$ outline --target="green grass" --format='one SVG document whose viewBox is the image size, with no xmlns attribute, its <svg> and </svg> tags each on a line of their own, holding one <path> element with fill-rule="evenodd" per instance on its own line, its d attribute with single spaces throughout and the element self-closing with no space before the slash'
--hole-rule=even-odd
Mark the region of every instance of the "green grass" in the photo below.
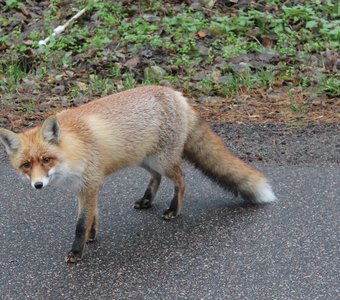
<svg viewBox="0 0 340 300">
<path fill-rule="evenodd" d="M 23 107 L 23 111 L 25 114 L 29 114 L 30 115 L 34 114 L 35 109 L 36 107 L 33 101 L 28 101 L 30 102 L 24 103 Z"/>
<path fill-rule="evenodd" d="M 340 96 L 340 75 L 338 74 L 339 75 L 329 76 L 325 76 L 322 81 L 319 87 L 319 93 L 326 93 L 332 96 Z"/>
<path fill-rule="evenodd" d="M 192 10 L 184 3 L 179 11 L 169 5 L 165 14 L 163 1 L 142 1 L 125 5 L 118 1 L 114 2 L 99 0 L 78 0 L 73 2 L 72 10 L 75 12 L 86 6 L 88 19 L 92 17 L 91 26 L 88 20 L 82 20 L 72 25 L 64 34 L 52 39 L 42 51 L 38 52 L 38 42 L 51 34 L 56 24 L 66 22 L 59 14 L 63 9 L 63 0 L 53 0 L 44 15 L 44 30 L 30 32 L 23 37 L 20 25 L 0 37 L 0 45 L 6 45 L 3 62 L 0 68 L 0 89 L 13 93 L 26 74 L 15 62 L 29 49 L 22 41 L 29 39 L 32 43 L 33 50 L 37 52 L 34 61 L 34 67 L 29 71 L 37 76 L 46 76 L 46 70 L 60 74 L 67 68 L 83 68 L 75 59 L 79 55 L 88 56 L 87 64 L 96 64 L 104 54 L 110 56 L 117 54 L 123 55 L 126 49 L 137 55 L 139 50 L 146 47 L 172 54 L 167 64 L 178 68 L 177 73 L 171 74 L 171 81 L 189 89 L 191 85 L 191 77 L 195 75 L 197 65 L 207 62 L 212 65 L 217 58 L 222 58 L 227 62 L 235 56 L 264 53 L 271 51 L 278 53 L 283 60 L 289 56 L 293 62 L 297 56 L 306 57 L 328 50 L 340 52 L 340 31 L 339 6 L 333 1 L 327 0 L 305 1 L 300 4 L 290 4 L 286 1 L 274 0 L 257 2 L 279 7 L 265 12 L 250 8 L 246 10 L 238 10 L 234 15 L 227 15 L 214 8 L 213 13 L 203 9 L 196 11 Z M 239 73 L 226 66 L 221 75 L 231 77 L 227 84 L 216 82 L 208 76 L 198 84 L 203 93 L 211 94 L 232 95 L 253 87 L 272 88 L 277 78 L 291 85 L 303 68 L 297 64 L 289 65 L 283 64 L 276 67 L 265 67 L 249 66 L 250 74 Z M 106 94 L 117 89 L 133 87 L 140 83 L 152 82 L 146 74 L 142 82 L 137 82 L 134 74 L 118 66 L 109 65 L 105 77 L 97 75 L 96 71 L 89 70 L 88 93 L 99 94 Z M 318 91 L 333 96 L 339 95 L 339 77 L 331 74 L 318 83 Z M 14 13 L 26 5 L 24 1 L 16 0 L 5 0 L 5 11 Z M 199 45 L 204 39 L 208 39 L 208 56 L 199 50 Z M 272 46 L 266 47 L 261 43 L 264 36 L 274 37 Z M 314 81 L 308 77 L 303 79 L 300 85 L 307 89 Z M 0 17 L 0 25 L 6 28 L 11 18 Z M 145 18 L 144 14 L 139 15 L 136 11 L 152 14 L 153 18 Z M 80 93 L 75 87 L 72 94 Z M 204 37 L 199 37 L 199 33 L 203 33 Z"/>
<path fill-rule="evenodd" d="M 2 91 L 8 93 L 16 93 L 18 85 L 21 81 L 21 80 L 27 76 L 27 72 L 24 71 L 24 67 L 19 64 L 18 62 L 13 59 L 6 63 L 0 63 L 0 91 Z"/>
<path fill-rule="evenodd" d="M 115 89 L 112 82 L 109 78 L 103 78 L 95 74 L 91 74 L 90 77 L 90 82 L 88 90 L 88 94 L 93 95 L 99 95 L 103 96 L 108 95 L 115 92 Z"/>
<path fill-rule="evenodd" d="M 24 8 L 25 6 L 22 0 L 5 0 L 5 9 L 9 9 Z"/>
</svg>

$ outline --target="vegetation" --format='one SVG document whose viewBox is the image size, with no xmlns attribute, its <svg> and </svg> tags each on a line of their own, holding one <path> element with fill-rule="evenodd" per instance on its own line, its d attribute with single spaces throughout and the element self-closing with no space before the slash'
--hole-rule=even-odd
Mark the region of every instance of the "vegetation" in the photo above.
<svg viewBox="0 0 340 300">
<path fill-rule="evenodd" d="M 51 0 L 49 5 L 36 1 L 6 0 L 0 19 L 0 94 L 25 92 L 29 82 L 32 89 L 71 97 L 89 97 L 103 95 L 142 84 L 156 83 L 172 85 L 192 95 L 231 97 L 276 89 L 297 90 L 332 99 L 339 97 L 340 93 L 339 59 L 337 55 L 340 49 L 340 31 L 339 6 L 336 1 L 326 0 L 303 1 L 295 2 L 275 0 L 238 5 L 236 1 L 217 1 L 212 9 L 193 1 L 132 1 L 76 0 L 69 4 L 62 0 Z M 39 47 L 39 41 L 51 35 L 54 28 L 86 6 L 86 13 L 62 34 L 52 38 L 44 48 Z M 302 112 L 299 108 L 292 106 L 292 110 Z"/>
</svg>

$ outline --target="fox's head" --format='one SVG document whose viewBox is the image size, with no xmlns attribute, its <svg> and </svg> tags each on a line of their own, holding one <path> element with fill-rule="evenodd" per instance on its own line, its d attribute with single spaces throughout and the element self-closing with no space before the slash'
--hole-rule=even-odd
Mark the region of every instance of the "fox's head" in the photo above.
<svg viewBox="0 0 340 300">
<path fill-rule="evenodd" d="M 60 127 L 56 117 L 52 116 L 45 121 L 42 126 L 31 129 L 22 133 L 18 134 L 6 129 L 0 129 L 0 140 L 4 146 L 10 158 L 13 167 L 30 180 L 32 186 L 36 189 L 40 189 L 48 184 L 56 171 L 60 162 L 59 152 L 57 146 L 60 141 Z"/>
</svg>

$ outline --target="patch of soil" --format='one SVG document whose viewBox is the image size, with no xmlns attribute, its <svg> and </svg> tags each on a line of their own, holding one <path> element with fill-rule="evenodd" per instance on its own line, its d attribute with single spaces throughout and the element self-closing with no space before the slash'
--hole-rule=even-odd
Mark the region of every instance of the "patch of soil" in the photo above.
<svg viewBox="0 0 340 300">
<path fill-rule="evenodd" d="M 288 93 L 282 88 L 278 88 L 270 92 L 266 91 L 260 91 L 249 93 L 242 93 L 233 98 L 204 96 L 197 98 L 190 95 L 186 95 L 189 99 L 191 103 L 204 119 L 208 120 L 213 123 L 222 123 L 229 122 L 239 124 L 285 124 L 296 127 L 303 126 L 310 123 L 339 123 L 340 103 L 339 98 L 315 97 L 300 90 L 298 90 Z M 38 125 L 48 116 L 65 109 L 79 106 L 93 100 L 93 97 L 86 96 L 76 97 L 49 95 L 48 91 L 37 94 L 33 91 L 29 92 L 13 94 L 7 94 L 2 97 L 0 103 L 0 127 L 4 127 L 12 130 L 19 131 L 24 128 L 31 127 Z"/>
<path fill-rule="evenodd" d="M 198 103 L 194 103 L 194 107 L 198 110 L 203 117 L 214 122 L 230 122 L 238 124 L 244 124 L 248 123 L 255 124 L 286 124 L 295 126 L 299 126 L 310 123 L 339 123 L 340 103 L 339 98 L 334 98 L 330 99 L 325 97 L 321 98 L 315 97 L 300 90 L 288 93 L 283 89 L 278 88 L 270 92 L 257 92 L 240 94 L 232 98 L 210 97 L 203 97 Z"/>
</svg>

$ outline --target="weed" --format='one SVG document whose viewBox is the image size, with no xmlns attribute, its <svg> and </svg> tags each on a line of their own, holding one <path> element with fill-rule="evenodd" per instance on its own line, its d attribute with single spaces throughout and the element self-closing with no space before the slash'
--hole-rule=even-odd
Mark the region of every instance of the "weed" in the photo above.
<svg viewBox="0 0 340 300">
<path fill-rule="evenodd" d="M 14 93 L 17 91 L 17 87 L 18 85 L 21 81 L 27 74 L 20 65 L 17 61 L 13 60 L 8 64 L 2 63 L 0 65 L 0 89 L 3 91 L 7 92 Z"/>
<path fill-rule="evenodd" d="M 289 90 L 287 93 L 288 99 L 289 97 L 290 107 L 290 111 L 296 114 L 304 114 L 305 112 L 305 111 L 304 107 L 295 100 L 296 98 L 294 94 L 293 90 Z"/>
<path fill-rule="evenodd" d="M 10 42 L 10 40 L 9 36 L 0 36 L 0 45 L 3 44 L 7 44 L 7 46 Z"/>
<path fill-rule="evenodd" d="M 260 88 L 271 88 L 275 82 L 275 76 L 273 76 L 274 72 L 272 67 L 267 67 L 269 68 L 262 68 L 256 72 L 256 82 L 258 82 Z"/>
<path fill-rule="evenodd" d="M 303 126 L 305 124 L 302 122 L 294 121 L 292 122 L 288 122 L 288 126 L 290 126 L 294 128 L 298 128 Z"/>
<path fill-rule="evenodd" d="M 253 41 L 247 41 L 246 39 L 238 37 L 231 33 L 225 41 L 225 45 L 221 48 L 223 56 L 226 59 L 241 55 L 246 54 L 250 52 L 259 52 L 263 51 L 264 47 L 262 45 L 261 46 L 257 40 Z"/>
<path fill-rule="evenodd" d="M 136 85 L 136 81 L 131 73 L 127 73 L 123 75 L 124 80 L 123 84 L 123 88 L 126 89 L 130 89 L 135 87 Z"/>
<path fill-rule="evenodd" d="M 5 0 L 5 8 L 8 9 L 19 9 L 25 7 L 25 6 L 22 0 Z"/>
<path fill-rule="evenodd" d="M 190 80 L 187 78 L 184 82 L 182 88 L 183 92 L 189 94 L 191 90 Z"/>
<path fill-rule="evenodd" d="M 90 0 L 90 2 L 87 7 L 88 12 L 89 11 L 95 11 L 95 15 L 99 18 L 97 19 L 102 22 L 107 26 L 119 25 L 122 21 L 127 15 L 127 13 L 123 11 L 123 7 L 122 7 L 121 3 L 114 3 L 106 1 L 100 1 Z"/>
<path fill-rule="evenodd" d="M 158 26 L 155 25 L 142 18 L 136 18 L 133 22 L 129 23 L 125 22 L 122 25 L 117 31 L 121 36 L 121 41 L 123 45 L 131 43 L 135 44 L 137 48 L 140 48 L 146 43 L 152 44 L 154 46 L 159 46 L 161 45 L 160 41 L 159 36 L 155 35 L 155 31 L 158 30 Z"/>
<path fill-rule="evenodd" d="M 108 34 L 107 29 L 99 29 L 96 34 L 92 39 L 92 41 L 91 43 L 94 48 L 99 49 L 105 48 L 105 47 L 109 45 L 112 41 Z"/>
<path fill-rule="evenodd" d="M 335 76 L 337 75 L 333 76 L 325 77 L 322 81 L 319 87 L 319 92 L 322 93 L 326 93 L 333 96 L 340 96 L 340 76 Z"/>
<path fill-rule="evenodd" d="M 296 113 L 297 114 L 301 114 L 305 113 L 305 109 L 299 104 L 293 101 L 292 100 L 290 108 L 292 112 Z"/>
<path fill-rule="evenodd" d="M 215 84 L 212 77 L 207 77 L 203 79 L 200 83 L 200 88 L 201 88 L 203 93 L 208 94 L 215 88 Z"/>
<path fill-rule="evenodd" d="M 75 85 L 76 86 L 72 86 L 72 88 L 70 90 L 70 94 L 71 98 L 75 98 L 83 94 L 79 87 Z"/>
<path fill-rule="evenodd" d="M 251 88 L 253 80 L 249 74 L 240 75 L 238 74 L 233 74 L 227 84 L 220 84 L 218 87 L 218 94 L 222 96 L 224 96 L 231 97 L 236 95 L 240 92 L 244 90 L 248 90 Z"/>
<path fill-rule="evenodd" d="M 23 109 L 26 114 L 32 115 L 34 113 L 35 109 L 35 105 L 33 101 L 30 101 L 28 102 L 23 105 Z"/>
<path fill-rule="evenodd" d="M 110 78 L 102 78 L 99 76 L 95 74 L 92 74 L 88 77 L 90 77 L 90 81 L 89 90 L 90 94 L 99 95 L 103 95 L 101 96 L 107 95 L 112 93 L 114 89 L 112 85 L 112 82 Z"/>
<path fill-rule="evenodd" d="M 119 66 L 115 65 L 114 64 L 111 68 L 111 75 L 112 75 L 114 79 L 119 78 L 121 75 L 121 68 Z"/>
<path fill-rule="evenodd" d="M 143 84 L 150 84 L 159 83 L 159 80 L 156 79 L 154 75 L 153 77 L 151 73 L 150 75 L 150 70 L 151 69 L 148 68 L 144 69 L 144 73 Z"/>
</svg>

